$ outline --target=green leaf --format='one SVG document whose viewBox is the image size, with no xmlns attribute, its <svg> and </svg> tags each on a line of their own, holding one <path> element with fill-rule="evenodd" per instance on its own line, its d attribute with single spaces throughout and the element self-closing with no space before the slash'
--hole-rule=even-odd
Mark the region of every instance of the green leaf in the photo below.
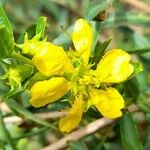
<svg viewBox="0 0 150 150">
<path fill-rule="evenodd" d="M 138 96 L 140 93 L 141 92 L 139 88 L 139 84 L 137 80 L 135 79 L 137 78 L 131 78 L 131 79 L 125 82 L 124 85 L 125 87 L 124 92 L 127 92 L 130 97 L 135 101 L 136 101 Z"/>
<path fill-rule="evenodd" d="M 107 10 L 107 9 L 111 4 L 113 1 L 114 0 L 96 0 L 92 1 L 90 4 L 89 2 L 89 6 L 85 8 L 84 15 L 85 18 L 90 21 L 94 18 L 100 13 L 106 10 Z"/>
<path fill-rule="evenodd" d="M 11 99 L 5 99 L 4 102 L 13 110 L 14 110 L 20 114 L 26 117 L 27 118 L 31 119 L 31 120 L 40 125 L 42 125 L 50 128 L 56 131 L 58 131 L 58 129 L 57 128 L 46 121 L 40 118 L 29 111 L 22 106 L 18 104 L 15 100 Z"/>
<path fill-rule="evenodd" d="M 138 98 L 137 105 L 144 111 L 148 113 L 150 113 L 150 104 L 148 98 L 146 98 L 146 96 L 142 93 L 141 92 L 138 96 Z"/>
<path fill-rule="evenodd" d="M 83 150 L 88 149 L 84 146 L 86 145 L 81 141 L 69 141 L 69 150 Z"/>
<path fill-rule="evenodd" d="M 12 38 L 13 35 L 12 28 L 8 19 L 2 7 L 2 5 L 0 5 L 0 26 L 5 26 L 6 29 Z"/>
<path fill-rule="evenodd" d="M 94 55 L 91 59 L 91 63 L 95 65 L 91 68 L 95 69 L 98 63 L 102 57 L 104 52 L 108 46 L 112 39 L 112 37 L 108 39 L 101 44 L 100 44 L 95 48 L 94 52 L 93 56 Z"/>
<path fill-rule="evenodd" d="M 27 33 L 29 39 L 32 39 L 36 34 L 36 25 L 31 25 L 25 32 L 25 33 L 23 33 L 18 37 L 17 42 L 19 44 L 20 44 L 24 43 L 24 39 L 25 35 Z"/>
<path fill-rule="evenodd" d="M 3 59 L 11 55 L 14 49 L 14 45 L 13 34 L 11 26 L 9 21 L 2 7 L 2 5 L 0 5 L 0 46 L 1 44 L 0 49 L 0 59 Z"/>
<path fill-rule="evenodd" d="M 40 16 L 38 19 L 36 27 L 36 34 L 40 34 L 42 40 L 43 38 L 44 40 L 44 35 L 46 24 L 46 22 L 47 18 L 43 16 Z"/>
<path fill-rule="evenodd" d="M 73 29 L 73 25 L 71 25 L 71 26 L 67 28 L 65 32 L 61 33 L 58 37 L 53 40 L 53 43 L 64 47 L 66 49 L 69 47 L 72 39 L 71 38 L 72 33 Z"/>
<path fill-rule="evenodd" d="M 0 59 L 3 59 L 11 55 L 14 49 L 14 42 L 12 37 L 8 31 L 5 27 L 1 25 L 0 28 Z"/>
<path fill-rule="evenodd" d="M 125 50 L 129 53 L 133 53 L 142 54 L 141 56 L 143 56 L 145 58 L 150 59 L 150 41 L 146 36 L 140 35 L 141 34 L 135 32 L 131 29 L 130 28 L 125 26 L 122 26 L 118 28 L 121 33 L 123 34 L 121 34 L 122 36 L 115 38 L 118 40 L 118 44 L 117 46 Z"/>
<path fill-rule="evenodd" d="M 123 13 L 121 12 L 117 13 L 119 12 L 115 13 L 112 13 L 107 19 L 102 22 L 101 23 L 101 27 L 104 28 L 109 28 L 118 26 L 123 25 L 133 24 L 134 25 L 139 25 L 149 27 L 150 25 L 150 16 L 148 15 L 134 14 L 130 12 L 125 13 L 124 11 Z"/>
<path fill-rule="evenodd" d="M 101 27 L 100 29 L 101 25 L 99 22 L 92 21 L 91 23 L 93 27 L 94 31 L 93 35 L 94 33 L 94 37 L 92 45 L 92 50 L 94 50 L 96 45 L 99 38 L 100 31 Z"/>
<path fill-rule="evenodd" d="M 121 140 L 122 138 L 123 145 L 126 150 L 143 150 L 142 146 L 138 138 L 137 130 L 134 122 L 129 112 L 125 113 L 119 121 L 121 136 Z"/>
<path fill-rule="evenodd" d="M 136 74 L 135 78 L 137 79 L 139 85 L 139 89 L 143 92 L 145 92 L 149 90 L 149 82 L 147 78 L 147 72 L 145 68 L 144 71 L 140 72 L 141 73 Z"/>
</svg>

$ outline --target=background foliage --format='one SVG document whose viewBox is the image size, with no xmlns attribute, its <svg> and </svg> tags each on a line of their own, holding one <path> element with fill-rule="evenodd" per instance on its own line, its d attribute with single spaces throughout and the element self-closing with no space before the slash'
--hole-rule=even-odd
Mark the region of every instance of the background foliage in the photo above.
<svg viewBox="0 0 150 150">
<path fill-rule="evenodd" d="M 140 111 L 132 114 L 132 118 L 128 113 L 122 118 L 111 125 L 99 130 L 93 134 L 76 141 L 70 141 L 68 144 L 68 149 L 73 150 L 101 149 L 108 150 L 121 150 L 125 149 L 130 150 L 137 150 L 139 149 L 150 150 L 150 88 L 149 84 L 150 78 L 150 27 L 150 11 L 149 13 L 130 4 L 123 0 L 115 0 L 111 6 L 112 0 L 52 0 L 0 0 L 1 3 L 11 23 L 14 32 L 15 42 L 18 43 L 22 43 L 25 32 L 28 32 L 31 38 L 35 33 L 35 27 L 39 16 L 47 16 L 46 34 L 49 41 L 52 41 L 56 44 L 68 47 L 70 40 L 64 31 L 71 32 L 73 24 L 78 17 L 85 17 L 88 21 L 95 20 L 95 37 L 98 37 L 98 41 L 102 48 L 101 51 L 113 48 L 120 48 L 132 54 L 134 59 L 142 62 L 144 71 L 138 74 L 132 79 L 128 81 L 123 85 L 121 84 L 117 85 L 121 92 L 127 97 L 126 101 L 130 104 L 135 104 L 140 107 Z M 0 101 L 0 106 L 1 110 L 0 117 L 0 149 L 4 149 L 33 150 L 37 150 L 56 141 L 62 137 L 55 129 L 58 123 L 58 119 L 48 119 L 45 121 L 36 116 L 35 114 L 55 111 L 59 111 L 60 109 L 69 107 L 67 102 L 57 102 L 40 109 L 36 109 L 30 106 L 29 101 L 29 95 L 28 91 L 26 91 L 14 97 L 14 99 Z M 93 121 L 100 118 L 100 114 L 93 110 L 89 110 L 84 117 L 82 124 L 82 127 Z M 16 121 L 16 123 L 8 123 L 3 124 L 3 120 L 13 116 L 21 116 L 25 121 Z M 1 97 L 8 92 L 8 88 L 1 80 L 0 85 L 0 91 Z M 144 4 L 150 5 L 150 0 L 143 0 Z M 4 73 L 4 70 L 1 66 L 0 71 L 1 77 Z M 136 141 L 140 139 L 140 144 Z M 138 133 L 133 131 L 137 129 Z M 109 47 L 107 46 L 110 41 Z"/>
</svg>

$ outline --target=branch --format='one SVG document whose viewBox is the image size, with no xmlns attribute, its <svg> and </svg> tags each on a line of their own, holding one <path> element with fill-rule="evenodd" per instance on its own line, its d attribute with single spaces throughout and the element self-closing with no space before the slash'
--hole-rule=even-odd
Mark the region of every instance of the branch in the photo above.
<svg viewBox="0 0 150 150">
<path fill-rule="evenodd" d="M 75 131 L 67 135 L 63 138 L 59 140 L 59 141 L 53 144 L 41 149 L 42 150 L 58 150 L 63 148 L 67 146 L 67 142 L 71 140 L 76 140 L 81 139 L 81 138 L 94 132 L 105 127 L 105 126 L 109 125 L 115 121 L 113 120 L 111 120 L 103 117 L 103 118 L 97 120 L 78 130 Z"/>
<path fill-rule="evenodd" d="M 68 142 L 68 141 L 73 140 L 77 140 L 82 138 L 97 131 L 98 130 L 103 128 L 113 123 L 116 120 L 111 120 L 104 117 L 102 118 L 97 120 L 80 129 L 73 132 L 67 135 L 55 143 L 41 149 L 42 150 L 58 150 L 66 147 Z M 128 107 L 128 110 L 131 112 L 135 112 L 139 111 L 139 108 L 137 106 L 133 105 L 132 105 Z"/>
<path fill-rule="evenodd" d="M 122 2 L 130 5 L 136 8 L 137 9 L 138 9 L 145 13 L 149 13 L 150 15 L 150 5 L 144 3 L 144 2 L 137 0 L 121 0 Z"/>
</svg>

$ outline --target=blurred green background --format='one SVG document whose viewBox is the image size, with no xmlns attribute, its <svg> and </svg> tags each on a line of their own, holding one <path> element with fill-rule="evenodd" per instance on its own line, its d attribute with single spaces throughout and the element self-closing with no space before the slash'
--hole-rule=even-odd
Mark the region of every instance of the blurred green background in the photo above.
<svg viewBox="0 0 150 150">
<path fill-rule="evenodd" d="M 130 3 L 123 0 L 115 0 L 112 6 L 109 6 L 103 17 L 101 16 L 97 19 L 100 23 L 100 35 L 98 40 L 100 44 L 112 36 L 112 40 L 109 46 L 109 49 L 114 48 L 120 48 L 125 50 L 130 53 L 134 53 L 133 58 L 138 61 L 141 61 L 144 69 L 144 71 L 139 74 L 132 80 L 126 83 L 125 90 L 130 91 L 130 95 L 134 98 L 134 102 L 140 106 L 143 112 L 138 114 L 133 115 L 139 130 L 141 140 L 145 150 L 150 150 L 150 126 L 149 128 L 150 120 L 150 105 L 149 101 L 150 91 L 150 30 L 150 10 L 149 12 Z M 92 8 L 93 0 L 0 0 L 13 28 L 14 32 L 15 41 L 19 42 L 23 34 L 36 23 L 39 16 L 47 16 L 47 22 L 46 33 L 49 41 L 55 41 L 55 43 L 62 45 L 66 47 L 68 38 L 65 34 L 62 37 L 63 30 L 67 30 L 75 21 L 78 17 L 84 17 L 87 10 L 87 4 L 90 3 Z M 7 127 L 11 134 L 13 139 L 16 140 L 18 150 L 37 150 L 57 140 L 60 137 L 55 133 L 45 127 L 37 126 L 29 121 L 24 124 L 8 124 Z M 96 149 L 98 144 L 98 149 L 113 150 L 123 150 L 117 123 L 108 135 L 107 140 L 103 140 L 109 127 L 104 128 L 104 129 L 86 137 L 81 140 L 69 143 L 68 149 L 73 150 L 85 150 Z M 32 112 L 38 113 L 41 112 L 57 110 L 64 107 L 65 109 L 68 105 L 65 103 L 57 103 L 44 109 L 35 110 L 35 109 L 28 106 L 30 105 L 24 101 L 28 99 L 26 92 L 21 95 L 24 99 L 22 105 Z M 94 120 L 99 118 L 99 114 L 90 110 L 88 111 L 82 124 L 84 125 Z M 150 0 L 140 1 L 150 7 Z M 14 115 L 14 113 L 7 112 L 6 116 Z M 59 123 L 54 119 L 54 124 Z M 7 144 L 6 149 L 11 149 Z"/>
</svg>

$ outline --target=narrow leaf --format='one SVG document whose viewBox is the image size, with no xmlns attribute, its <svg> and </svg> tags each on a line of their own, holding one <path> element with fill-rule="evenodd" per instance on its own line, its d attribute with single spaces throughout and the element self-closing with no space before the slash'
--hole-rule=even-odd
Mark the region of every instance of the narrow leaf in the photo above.
<svg viewBox="0 0 150 150">
<path fill-rule="evenodd" d="M 70 45 L 71 41 L 71 37 L 73 29 L 73 25 L 71 25 L 71 26 L 67 28 L 65 32 L 61 33 L 57 38 L 53 40 L 53 43 L 64 47 L 66 50 Z"/>
<path fill-rule="evenodd" d="M 96 46 L 100 33 L 100 31 L 101 27 L 100 29 L 101 25 L 100 22 L 98 22 L 92 21 L 91 23 L 93 27 L 94 31 L 93 35 L 94 33 L 94 37 L 92 45 L 92 50 L 94 50 Z"/>
<path fill-rule="evenodd" d="M 144 112 L 150 113 L 150 106 L 149 101 L 143 93 L 141 93 L 138 95 L 138 99 L 137 104 Z"/>
<path fill-rule="evenodd" d="M 11 26 L 9 21 L 2 7 L 2 5 L 0 5 L 0 26 L 5 26 L 5 27 L 11 36 L 13 36 L 13 34 Z"/>
<path fill-rule="evenodd" d="M 43 16 L 40 16 L 38 19 L 36 27 L 36 34 L 40 34 L 42 40 L 43 38 L 44 40 L 44 35 L 46 24 L 46 22 L 47 18 Z"/>
<path fill-rule="evenodd" d="M 13 39 L 8 31 L 4 26 L 5 25 L 2 26 L 1 24 L 0 29 L 0 59 L 3 59 L 11 55 L 14 49 L 14 43 Z"/>
<path fill-rule="evenodd" d="M 144 26 L 149 27 L 150 23 L 150 16 L 148 15 L 143 15 L 139 14 L 139 15 L 131 13 L 132 12 L 123 13 L 125 12 L 121 13 L 120 12 L 118 13 L 113 13 L 105 20 L 101 23 L 101 27 L 104 28 L 109 28 L 118 26 L 122 25 L 126 25 L 130 24 Z"/>
<path fill-rule="evenodd" d="M 127 112 L 127 113 L 123 115 L 123 116 L 120 120 L 119 122 L 121 135 L 122 140 L 124 148 L 127 150 L 143 150 L 142 146 L 138 138 L 138 136 L 135 124 L 129 112 Z"/>
<path fill-rule="evenodd" d="M 95 53 L 92 55 L 94 55 L 91 59 L 91 63 L 94 64 L 93 69 L 95 69 L 98 63 L 102 57 L 104 52 L 108 46 L 112 39 L 113 38 L 110 38 L 108 39 L 101 44 L 98 45 L 95 49 L 93 53 Z"/>
<path fill-rule="evenodd" d="M 86 19 L 90 21 L 94 18 L 100 13 L 106 10 L 107 10 L 108 6 L 112 4 L 111 3 L 114 1 L 112 0 L 96 0 L 92 1 L 90 4 L 89 2 L 89 6 L 85 8 L 84 14 L 85 12 L 84 16 Z"/>
</svg>

